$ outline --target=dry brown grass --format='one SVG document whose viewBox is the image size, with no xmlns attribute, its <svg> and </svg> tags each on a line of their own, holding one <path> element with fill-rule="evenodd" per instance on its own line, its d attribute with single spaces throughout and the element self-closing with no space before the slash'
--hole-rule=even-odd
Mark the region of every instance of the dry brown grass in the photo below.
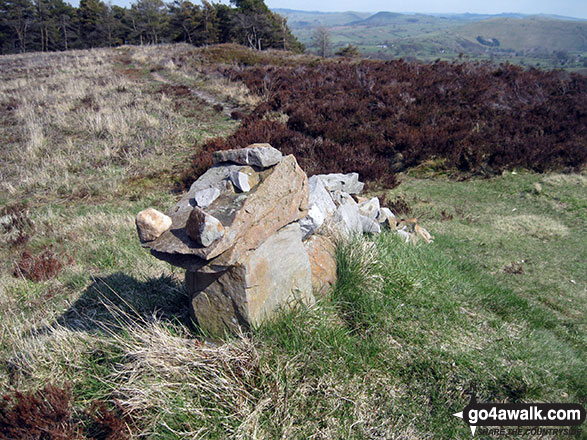
<svg viewBox="0 0 587 440">
<path fill-rule="evenodd" d="M 6 56 L 0 61 L 4 69 L 0 92 L 0 132 L 7 141 L 0 153 L 2 168 L 0 190 L 15 197 L 22 194 L 58 194 L 64 196 L 76 193 L 93 195 L 97 193 L 110 194 L 124 192 L 123 183 L 128 176 L 146 173 L 154 169 L 170 169 L 180 158 L 188 156 L 195 140 L 210 128 L 221 129 L 212 116 L 206 116 L 205 106 L 197 119 L 187 120 L 176 112 L 172 100 L 166 95 L 152 92 L 153 80 L 148 68 L 143 66 L 161 65 L 162 73 L 172 73 L 177 69 L 171 57 L 189 49 L 181 44 L 171 51 L 164 47 L 104 49 L 63 53 Z M 136 63 L 132 69 L 123 68 L 129 63 Z"/>
<path fill-rule="evenodd" d="M 497 216 L 493 223 L 494 228 L 501 233 L 514 234 L 521 236 L 529 236 L 539 238 L 564 237 L 569 234 L 569 227 L 551 217 L 543 215 L 538 215 L 524 214 L 526 215 Z"/>
</svg>

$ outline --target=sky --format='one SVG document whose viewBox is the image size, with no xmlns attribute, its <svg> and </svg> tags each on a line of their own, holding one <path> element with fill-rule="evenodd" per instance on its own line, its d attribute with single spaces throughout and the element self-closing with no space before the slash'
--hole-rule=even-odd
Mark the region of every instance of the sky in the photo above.
<svg viewBox="0 0 587 440">
<path fill-rule="evenodd" d="M 464 13 L 497 14 L 505 12 L 532 14 L 551 14 L 581 18 L 587 18 L 587 0 L 441 0 L 409 0 L 323 0 L 319 1 L 313 0 L 264 0 L 270 8 L 285 8 L 302 10 L 335 11 L 345 11 L 376 12 L 380 11 L 430 13 Z"/>
<path fill-rule="evenodd" d="M 550 14 L 587 19 L 587 0 L 441 0 L 390 0 L 273 0 L 264 0 L 269 8 L 284 8 L 311 11 L 338 12 L 348 11 L 369 12 L 377 12 L 381 11 L 396 12 L 435 13 L 461 13 L 496 14 L 503 13 Z M 108 3 L 127 7 L 136 0 L 108 0 Z M 70 4 L 78 5 L 80 0 L 68 0 Z M 211 1 L 228 4 L 229 0 L 213 0 Z M 194 3 L 198 3 L 198 0 L 190 0 Z M 169 2 L 172 0 L 163 0 Z"/>
</svg>

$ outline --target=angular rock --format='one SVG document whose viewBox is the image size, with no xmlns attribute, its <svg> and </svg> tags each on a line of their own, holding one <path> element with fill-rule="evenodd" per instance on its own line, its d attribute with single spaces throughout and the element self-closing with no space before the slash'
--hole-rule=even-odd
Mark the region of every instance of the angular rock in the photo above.
<svg viewBox="0 0 587 440">
<path fill-rule="evenodd" d="M 265 168 L 272 166 L 280 162 L 283 156 L 280 151 L 274 148 L 270 144 L 265 143 L 261 144 L 252 144 L 246 148 L 217 151 L 213 153 L 213 163 L 216 164 L 222 162 L 231 162 L 242 165 L 250 165 Z"/>
<path fill-rule="evenodd" d="M 152 208 L 147 208 L 137 214 L 135 221 L 140 240 L 143 242 L 153 241 L 170 228 L 172 224 L 172 219 L 168 216 Z"/>
<path fill-rule="evenodd" d="M 246 192 L 250 191 L 253 187 L 259 183 L 259 176 L 257 172 L 249 166 L 240 168 L 238 171 L 232 171 L 230 175 L 230 180 L 234 186 L 236 188 L 242 192 Z"/>
<path fill-rule="evenodd" d="M 228 180 L 231 172 L 242 168 L 242 165 L 228 164 L 219 164 L 211 167 L 191 185 L 190 189 L 180 200 L 174 207 L 169 210 L 165 213 L 172 218 L 173 222 L 172 229 L 176 228 L 178 218 L 187 218 L 194 206 L 197 206 L 196 195 L 202 191 L 217 187 L 220 191 L 220 195 L 231 191 L 232 186 Z"/>
<path fill-rule="evenodd" d="M 363 233 L 375 233 L 380 234 L 381 230 L 379 223 L 372 219 L 363 215 L 359 216 Z"/>
<path fill-rule="evenodd" d="M 221 190 L 217 187 L 209 187 L 196 192 L 193 197 L 197 207 L 204 208 L 209 206 L 214 200 L 220 196 Z"/>
<path fill-rule="evenodd" d="M 356 203 L 352 198 L 348 197 L 346 201 L 339 206 L 332 216 L 330 216 L 318 232 L 319 232 L 323 235 L 327 235 L 335 240 L 355 234 L 361 233 L 363 232 L 358 205 Z"/>
<path fill-rule="evenodd" d="M 343 191 L 339 190 L 332 192 L 330 192 L 331 197 L 334 202 L 336 207 L 338 207 L 346 203 L 352 203 L 357 204 L 353 197 L 347 193 Z"/>
<path fill-rule="evenodd" d="M 379 216 L 380 206 L 379 200 L 376 196 L 372 198 L 359 204 L 359 210 L 362 215 L 374 220 Z"/>
<path fill-rule="evenodd" d="M 313 176 L 308 179 L 309 197 L 309 204 L 310 208 L 307 216 L 299 221 L 304 239 L 312 234 L 323 224 L 324 220 L 332 214 L 336 210 L 336 206 L 334 203 L 330 194 L 326 189 L 321 179 L 316 176 Z"/>
<path fill-rule="evenodd" d="M 206 247 L 225 236 L 225 230 L 222 224 L 219 220 L 203 211 L 200 207 L 195 207 L 189 215 L 185 228 L 188 235 L 199 244 Z"/>
<path fill-rule="evenodd" d="M 316 234 L 303 242 L 305 249 L 309 256 L 311 267 L 311 274 L 312 288 L 315 295 L 322 296 L 330 287 L 334 285 L 337 279 L 337 267 L 335 253 L 336 248 L 332 240 L 325 236 Z"/>
<path fill-rule="evenodd" d="M 423 239 L 426 243 L 432 243 L 434 239 L 431 235 L 427 230 L 420 226 L 416 229 L 416 231 L 418 236 Z"/>
<path fill-rule="evenodd" d="M 275 232 L 284 226 L 306 216 L 308 209 L 308 179 L 292 154 L 281 160 L 278 164 L 260 173 L 260 182 L 253 192 L 243 193 L 224 192 L 206 209 L 206 213 L 218 219 L 225 228 L 225 235 L 207 247 L 203 247 L 188 235 L 185 228 L 188 217 L 193 209 L 190 204 L 186 205 L 186 194 L 169 213 L 173 223 L 170 230 L 164 233 L 156 240 L 146 245 L 159 255 L 162 253 L 194 255 L 206 260 L 211 260 L 223 253 L 219 266 L 231 266 L 244 252 L 256 248 Z M 209 181 L 219 183 L 221 176 L 227 177 L 233 171 L 243 167 L 236 165 L 215 168 L 214 175 L 206 177 Z M 198 179 L 197 183 L 210 172 L 213 168 Z"/>
<path fill-rule="evenodd" d="M 397 226 L 397 220 L 395 216 L 389 208 L 384 207 L 380 209 L 379 214 L 376 220 L 380 223 L 385 225 L 389 227 L 390 229 L 395 230 Z"/>
<path fill-rule="evenodd" d="M 346 174 L 335 173 L 331 174 L 327 174 L 317 175 L 323 182 L 325 186 L 329 191 L 333 192 L 338 190 L 343 191 L 349 194 L 359 194 L 363 189 L 365 184 L 358 180 L 359 176 L 358 173 L 350 173 Z"/>
<path fill-rule="evenodd" d="M 298 222 L 301 228 L 302 234 L 303 239 L 305 239 L 313 234 L 324 222 L 326 218 L 324 214 L 317 205 L 312 205 L 309 210 L 307 215 L 302 219 Z"/>
<path fill-rule="evenodd" d="M 245 253 L 236 265 L 223 272 L 213 274 L 198 272 L 186 273 L 186 287 L 192 295 L 192 313 L 198 324 L 208 334 L 220 336 L 226 332 L 257 325 L 270 318 L 281 309 L 288 309 L 301 303 L 310 304 L 314 302 L 312 291 L 310 261 L 301 240 L 301 232 L 298 224 L 294 223 L 283 228 L 271 236 L 256 249 Z"/>
<path fill-rule="evenodd" d="M 404 239 L 407 244 L 409 242 L 411 238 L 411 234 L 407 231 L 407 228 L 401 228 L 403 229 L 399 229 L 396 231 L 398 235 Z"/>
<path fill-rule="evenodd" d="M 363 203 L 368 201 L 369 199 L 369 198 L 361 196 L 355 194 L 354 196 L 353 194 L 353 198 L 359 205 Z"/>
</svg>

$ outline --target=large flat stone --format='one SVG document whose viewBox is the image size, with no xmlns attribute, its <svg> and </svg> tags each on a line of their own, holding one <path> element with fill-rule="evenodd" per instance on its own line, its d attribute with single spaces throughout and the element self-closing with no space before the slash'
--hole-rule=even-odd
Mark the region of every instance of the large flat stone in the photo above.
<svg viewBox="0 0 587 440">
<path fill-rule="evenodd" d="M 256 249 L 245 253 L 239 260 L 237 264 L 223 272 L 213 273 L 195 271 L 186 273 L 186 287 L 192 295 L 192 313 L 201 328 L 210 335 L 220 336 L 227 332 L 236 331 L 239 327 L 247 329 L 251 326 L 258 325 L 274 315 L 281 309 L 288 309 L 302 303 L 307 305 L 313 303 L 310 260 L 301 241 L 301 233 L 298 223 L 292 223 L 271 236 Z"/>
</svg>

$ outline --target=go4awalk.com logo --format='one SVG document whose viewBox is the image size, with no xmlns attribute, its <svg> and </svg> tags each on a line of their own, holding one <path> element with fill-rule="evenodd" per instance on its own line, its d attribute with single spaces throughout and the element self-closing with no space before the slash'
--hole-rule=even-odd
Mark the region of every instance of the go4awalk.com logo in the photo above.
<svg viewBox="0 0 587 440">
<path fill-rule="evenodd" d="M 470 403 L 460 412 L 453 415 L 460 418 L 469 425 L 474 436 L 478 427 L 502 427 L 501 429 L 488 430 L 487 434 L 515 434 L 519 435 L 526 434 L 576 434 L 580 432 L 578 428 L 585 420 L 586 414 L 585 409 L 581 404 L 567 403 L 525 403 L 519 404 L 497 403 L 478 403 L 473 391 Z M 519 429 L 504 429 L 503 427 L 521 427 Z M 558 428 L 545 429 L 536 427 L 562 427 Z"/>
</svg>

